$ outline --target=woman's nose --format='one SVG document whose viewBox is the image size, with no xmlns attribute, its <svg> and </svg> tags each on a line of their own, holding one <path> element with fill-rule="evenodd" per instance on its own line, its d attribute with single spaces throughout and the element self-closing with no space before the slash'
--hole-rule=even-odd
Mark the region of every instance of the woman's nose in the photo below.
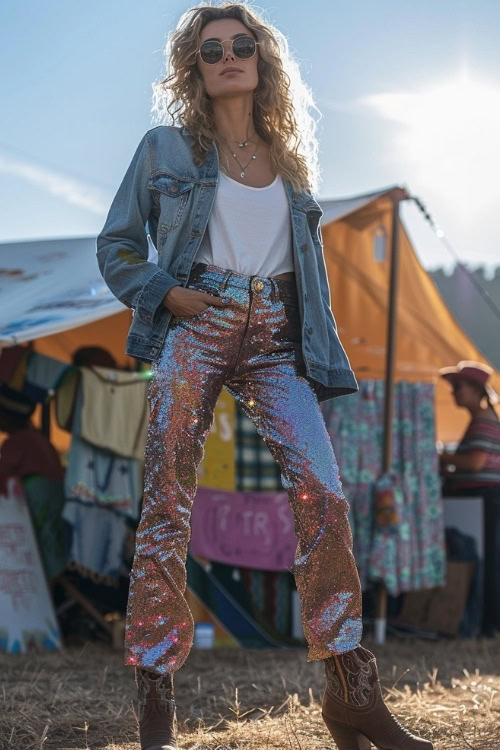
<svg viewBox="0 0 500 750">
<path fill-rule="evenodd" d="M 228 42 L 225 47 L 225 51 L 224 58 L 226 60 L 235 60 L 235 58 L 232 49 L 232 43 Z"/>
</svg>

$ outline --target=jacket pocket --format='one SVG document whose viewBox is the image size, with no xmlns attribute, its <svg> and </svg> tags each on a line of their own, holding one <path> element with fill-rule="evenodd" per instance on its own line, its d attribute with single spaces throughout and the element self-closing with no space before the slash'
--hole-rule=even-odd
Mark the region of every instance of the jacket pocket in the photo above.
<svg viewBox="0 0 500 750">
<path fill-rule="evenodd" d="M 164 173 L 153 176 L 150 180 L 148 186 L 152 190 L 157 191 L 159 196 L 160 210 L 158 221 L 158 234 L 162 237 L 177 228 L 180 223 L 194 185 L 194 183 L 188 180 L 167 174 Z"/>
<path fill-rule="evenodd" d="M 187 283 L 185 288 L 203 292 L 220 299 L 220 295 L 217 288 L 213 288 L 208 284 L 201 281 L 192 281 Z M 197 313 L 188 315 L 178 316 L 172 315 L 172 323 L 185 320 L 190 321 L 199 320 L 215 310 L 216 306 L 208 304 L 206 308 Z"/>
<path fill-rule="evenodd" d="M 308 223 L 312 239 L 315 244 L 322 245 L 322 240 L 320 222 L 323 212 L 319 205 L 315 201 L 311 201 L 304 207 L 306 214 Z"/>
<path fill-rule="evenodd" d="M 323 215 L 323 211 L 317 201 L 311 196 L 307 196 L 306 199 L 296 206 L 298 216 L 305 216 L 307 223 L 307 227 L 311 236 L 313 243 L 322 246 L 322 239 L 320 225 L 320 220 Z"/>
</svg>

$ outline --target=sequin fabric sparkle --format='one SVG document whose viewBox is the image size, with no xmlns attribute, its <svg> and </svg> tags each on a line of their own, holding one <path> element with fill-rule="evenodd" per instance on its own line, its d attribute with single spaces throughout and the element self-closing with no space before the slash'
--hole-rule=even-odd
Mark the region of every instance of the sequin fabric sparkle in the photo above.
<svg viewBox="0 0 500 750">
<path fill-rule="evenodd" d="M 129 594 L 125 640 L 125 663 L 160 673 L 174 672 L 183 665 L 192 647 L 194 624 L 186 599 L 186 558 L 190 532 L 191 507 L 197 488 L 197 468 L 203 456 L 204 444 L 211 427 L 216 400 L 225 386 L 249 415 L 281 468 L 283 485 L 289 494 L 298 542 L 293 570 L 300 597 L 303 628 L 308 644 L 308 660 L 321 659 L 356 648 L 362 635 L 360 582 L 352 551 L 352 534 L 348 519 L 348 504 L 343 494 L 336 460 L 317 397 L 305 374 L 302 355 L 300 315 L 295 281 L 248 276 L 205 264 L 194 265 L 187 286 L 220 296 L 228 301 L 224 308 L 211 305 L 195 316 L 172 317 L 160 357 L 153 364 L 149 395 L 151 411 L 145 455 L 145 481 L 143 506 L 138 530 Z"/>
</svg>

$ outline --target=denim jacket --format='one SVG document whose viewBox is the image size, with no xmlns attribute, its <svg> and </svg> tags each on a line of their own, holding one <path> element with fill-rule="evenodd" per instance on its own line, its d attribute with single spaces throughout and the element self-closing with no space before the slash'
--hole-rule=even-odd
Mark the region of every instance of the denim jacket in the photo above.
<svg viewBox="0 0 500 750">
<path fill-rule="evenodd" d="M 152 363 L 160 354 L 172 314 L 162 303 L 167 292 L 176 285 L 186 285 L 195 256 L 208 223 L 219 178 L 218 152 L 214 142 L 201 167 L 194 163 L 191 145 L 193 137 L 185 127 L 157 126 L 147 131 L 141 140 L 110 207 L 104 226 L 96 241 L 98 265 L 105 281 L 115 296 L 134 311 L 125 352 L 141 361 Z M 293 258 L 302 327 L 302 347 L 304 374 L 312 384 L 320 401 L 358 391 L 357 382 L 337 333 L 337 328 L 330 306 L 330 293 L 324 261 L 320 226 L 321 208 L 309 192 L 295 192 L 288 181 L 284 181 L 290 208 L 293 242 Z M 158 252 L 158 264 L 149 261 L 148 232 Z"/>
</svg>

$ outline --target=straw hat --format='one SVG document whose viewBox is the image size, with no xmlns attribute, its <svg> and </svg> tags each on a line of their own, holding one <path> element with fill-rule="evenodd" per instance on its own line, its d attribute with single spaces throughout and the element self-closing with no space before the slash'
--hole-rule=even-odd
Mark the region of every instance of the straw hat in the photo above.
<svg viewBox="0 0 500 750">
<path fill-rule="evenodd" d="M 491 403 L 499 403 L 499 397 L 493 388 L 487 382 L 493 372 L 492 368 L 479 362 L 471 361 L 460 361 L 457 366 L 441 368 L 439 371 L 440 376 L 452 384 L 459 381 L 471 381 L 483 387 Z"/>
</svg>

